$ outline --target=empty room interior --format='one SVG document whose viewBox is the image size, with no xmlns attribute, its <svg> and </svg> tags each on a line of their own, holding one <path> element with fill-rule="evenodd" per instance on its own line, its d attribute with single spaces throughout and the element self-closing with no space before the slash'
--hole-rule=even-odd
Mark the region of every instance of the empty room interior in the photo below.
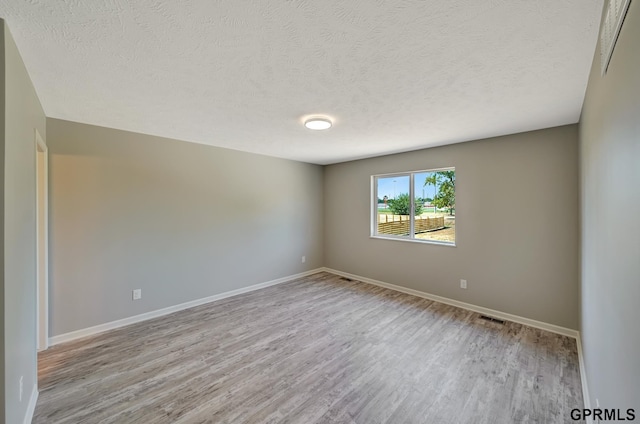
<svg viewBox="0 0 640 424">
<path fill-rule="evenodd" d="M 0 54 L 2 205 L 0 423 L 543 423 L 632 421 L 640 419 L 640 4 L 635 0 L 396 1 L 145 1 L 0 0 Z"/>
</svg>

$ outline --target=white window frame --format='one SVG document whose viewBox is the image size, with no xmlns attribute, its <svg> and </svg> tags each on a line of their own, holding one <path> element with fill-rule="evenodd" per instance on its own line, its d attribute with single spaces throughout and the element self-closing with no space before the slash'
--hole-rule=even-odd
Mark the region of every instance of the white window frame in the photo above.
<svg viewBox="0 0 640 424">
<path fill-rule="evenodd" d="M 457 239 L 457 232 L 454 242 L 420 239 L 415 238 L 415 186 L 414 182 L 415 174 L 431 172 L 446 171 L 456 171 L 455 167 L 448 167 L 393 173 L 371 175 L 371 204 L 370 208 L 371 212 L 370 219 L 370 238 L 411 242 L 425 244 L 431 244 L 452 247 L 456 247 Z M 377 234 L 378 227 L 377 223 L 378 215 L 378 203 L 377 182 L 379 178 L 407 177 L 407 175 L 410 179 L 409 185 L 410 207 L 410 232 L 409 236 L 403 236 L 387 234 Z"/>
</svg>

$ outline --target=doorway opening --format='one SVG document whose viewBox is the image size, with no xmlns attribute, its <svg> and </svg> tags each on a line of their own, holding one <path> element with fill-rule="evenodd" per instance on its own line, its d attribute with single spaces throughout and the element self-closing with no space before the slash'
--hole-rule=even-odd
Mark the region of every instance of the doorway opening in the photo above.
<svg viewBox="0 0 640 424">
<path fill-rule="evenodd" d="M 37 248 L 36 254 L 37 270 L 37 347 L 38 351 L 46 350 L 48 346 L 48 229 L 48 157 L 47 146 L 37 130 L 35 130 L 36 158 L 36 226 Z"/>
</svg>

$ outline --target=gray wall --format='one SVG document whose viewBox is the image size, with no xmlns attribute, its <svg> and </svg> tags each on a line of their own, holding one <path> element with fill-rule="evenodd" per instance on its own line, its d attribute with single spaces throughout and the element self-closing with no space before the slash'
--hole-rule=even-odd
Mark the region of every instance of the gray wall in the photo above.
<svg viewBox="0 0 640 424">
<path fill-rule="evenodd" d="M 325 168 L 325 264 L 331 268 L 573 329 L 578 327 L 578 147 L 577 125 L 567 126 L 333 165 Z M 370 176 L 376 174 L 437 168 L 456 166 L 456 247 L 376 239 L 370 238 Z M 468 290 L 459 289 L 459 279 L 468 279 Z"/>
<path fill-rule="evenodd" d="M 4 290 L 5 286 L 4 281 L 4 204 L 5 159 L 4 161 L 5 147 L 5 52 L 4 39 L 5 24 L 4 20 L 0 19 L 0 240 L 3 240 L 0 244 L 0 417 L 5 417 L 5 345 Z"/>
<path fill-rule="evenodd" d="M 581 250 L 581 332 L 591 400 L 594 407 L 596 397 L 602 407 L 636 408 L 636 416 L 640 407 L 640 306 L 640 127 L 640 2 L 634 1 L 630 6 L 606 76 L 600 76 L 600 51 L 597 47 L 580 122 L 581 198 L 582 233 Z"/>
<path fill-rule="evenodd" d="M 4 177 L 4 315 L 5 419 L 7 423 L 22 423 L 37 375 L 36 358 L 36 230 L 35 127 L 45 139 L 45 116 L 27 72 L 6 24 L 4 30 L 5 90 Z M 22 402 L 19 402 L 19 379 L 23 375 L 24 387 Z"/>
<path fill-rule="evenodd" d="M 50 323 L 53 336 L 306 271 L 323 266 L 322 198 L 323 167 L 219 148 L 52 119 L 47 119 L 50 175 Z M 133 288 L 142 288 L 143 300 L 131 301 Z M 301 264 L 303 254 L 308 261 Z"/>
</svg>

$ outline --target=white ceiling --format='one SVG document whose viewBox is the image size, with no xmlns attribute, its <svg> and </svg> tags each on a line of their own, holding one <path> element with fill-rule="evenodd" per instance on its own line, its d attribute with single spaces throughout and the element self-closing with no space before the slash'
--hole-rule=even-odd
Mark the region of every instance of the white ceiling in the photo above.
<svg viewBox="0 0 640 424">
<path fill-rule="evenodd" d="M 5 18 L 21 52 L 47 116 L 321 164 L 337 162 L 578 122 L 595 46 L 603 0 L 320 0 L 134 0 L 0 0 L 0 16 Z M 302 126 L 304 115 L 320 113 L 332 117 L 336 123 L 331 130 L 313 133 Z"/>
</svg>

